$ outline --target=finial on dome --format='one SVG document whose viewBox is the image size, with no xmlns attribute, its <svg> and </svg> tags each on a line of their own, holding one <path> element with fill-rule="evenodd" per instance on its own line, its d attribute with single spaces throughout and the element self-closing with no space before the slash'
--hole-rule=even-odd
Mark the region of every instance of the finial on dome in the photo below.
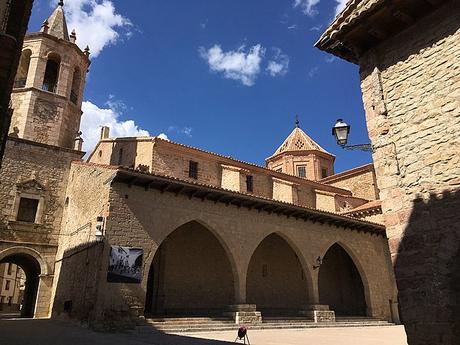
<svg viewBox="0 0 460 345">
<path fill-rule="evenodd" d="M 58 4 L 58 6 L 62 6 L 60 7 L 64 6 L 64 1 L 62 0 L 60 0 Z"/>
<path fill-rule="evenodd" d="M 296 118 L 295 125 L 296 128 L 299 128 L 300 126 L 299 116 L 297 115 L 294 117 Z"/>
</svg>

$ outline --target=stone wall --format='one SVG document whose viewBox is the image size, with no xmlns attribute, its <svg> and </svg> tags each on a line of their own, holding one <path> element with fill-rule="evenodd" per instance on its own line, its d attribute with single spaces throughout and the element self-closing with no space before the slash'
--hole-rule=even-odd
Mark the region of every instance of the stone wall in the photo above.
<svg viewBox="0 0 460 345">
<path fill-rule="evenodd" d="M 185 224 L 197 223 L 206 228 L 222 246 L 230 263 L 233 280 L 234 297 L 233 304 L 245 304 L 247 300 L 246 284 L 249 264 L 257 247 L 269 235 L 275 233 L 282 237 L 297 255 L 305 274 L 306 304 L 319 304 L 318 277 L 318 270 L 312 270 L 318 256 L 323 256 L 334 243 L 340 243 L 355 263 L 362 277 L 369 316 L 391 319 L 389 300 L 395 300 L 395 287 L 393 282 L 387 244 L 385 237 L 346 229 L 333 227 L 326 224 L 314 223 L 236 207 L 168 193 L 164 193 L 119 183 L 113 183 L 109 197 L 109 213 L 106 225 L 106 239 L 98 283 L 98 290 L 94 313 L 96 318 L 95 323 L 101 327 L 126 327 L 134 324 L 137 315 L 141 315 L 144 308 L 149 272 L 157 250 L 164 241 L 170 241 L 174 231 Z M 119 245 L 144 249 L 142 284 L 107 283 L 106 276 L 110 245 Z M 201 251 L 195 250 L 192 254 L 199 256 Z"/>
<path fill-rule="evenodd" d="M 352 192 L 353 196 L 369 200 L 374 200 L 379 199 L 379 192 L 378 188 L 373 164 L 369 164 L 362 167 L 356 168 L 343 172 L 337 174 L 321 180 L 320 182 L 330 185 L 349 190 Z"/>
<path fill-rule="evenodd" d="M 103 167 L 93 164 L 83 164 L 79 162 L 74 162 L 71 167 L 69 184 L 65 194 L 66 198 L 65 215 L 63 220 L 58 252 L 56 256 L 56 278 L 54 282 L 53 317 L 63 317 L 67 316 L 89 322 L 94 318 L 94 305 L 98 288 L 99 268 L 103 260 L 108 259 L 103 256 L 103 244 L 95 240 L 96 222 L 98 216 L 106 217 L 108 213 L 108 196 L 110 187 L 108 182 L 115 171 L 109 167 Z"/>
<path fill-rule="evenodd" d="M 399 294 L 402 320 L 405 324 L 410 344 L 457 344 L 459 336 L 460 306 L 458 300 L 460 237 L 459 227 L 460 191 L 460 135 L 460 44 L 460 3 L 451 1 L 449 6 L 440 9 L 421 20 L 411 27 L 367 53 L 360 61 L 363 97 L 369 134 L 376 151 L 374 155 L 375 166 L 392 258 L 395 268 Z"/>
<path fill-rule="evenodd" d="M 81 152 L 35 143 L 21 139 L 10 138 L 7 143 L 3 165 L 0 171 L 0 232 L 0 259 L 8 262 L 8 258 L 21 254 L 27 255 L 32 263 L 41 266 L 41 273 L 35 315 L 37 317 L 46 317 L 50 315 L 50 304 L 54 271 L 54 263 L 59 239 L 65 199 L 65 192 L 69 175 L 71 161 L 81 157 Z M 40 199 L 35 223 L 20 222 L 15 219 L 20 196 L 28 196 Z"/>
<path fill-rule="evenodd" d="M 156 138 L 141 137 L 139 138 L 126 138 L 104 139 L 100 141 L 95 149 L 88 159 L 90 163 L 117 165 L 134 168 L 161 175 L 165 175 L 192 182 L 196 182 L 239 192 L 246 193 L 314 208 L 317 204 L 315 189 L 340 195 L 351 204 L 362 204 L 361 197 L 355 198 L 346 183 L 339 187 L 333 185 L 319 183 L 284 173 L 282 173 L 219 155 Z M 375 197 L 375 188 L 367 175 L 350 182 L 352 189 L 371 197 Z M 198 162 L 198 179 L 189 178 L 189 161 Z M 333 200 L 328 208 L 321 208 L 333 212 L 339 212 L 343 210 L 343 206 L 337 207 Z M 253 192 L 247 191 L 246 178 L 249 174 L 253 177 Z M 308 169 L 316 169 L 319 163 L 308 165 Z M 320 160 L 324 158 L 318 157 L 314 160 Z M 372 191 L 365 191 L 368 187 Z"/>
</svg>

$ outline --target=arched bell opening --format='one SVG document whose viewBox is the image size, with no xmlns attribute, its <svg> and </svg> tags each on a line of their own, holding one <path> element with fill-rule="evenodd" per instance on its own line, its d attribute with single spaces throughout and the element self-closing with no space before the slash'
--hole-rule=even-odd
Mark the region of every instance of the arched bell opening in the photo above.
<svg viewBox="0 0 460 345">
<path fill-rule="evenodd" d="M 47 61 L 44 78 L 43 80 L 42 89 L 46 91 L 56 93 L 57 89 L 61 59 L 59 55 L 55 54 L 50 54 Z"/>
<path fill-rule="evenodd" d="M 23 88 L 26 86 L 29 69 L 30 66 L 31 56 L 32 53 L 30 49 L 26 49 L 22 52 L 19 64 L 14 83 L 14 88 Z"/>
</svg>

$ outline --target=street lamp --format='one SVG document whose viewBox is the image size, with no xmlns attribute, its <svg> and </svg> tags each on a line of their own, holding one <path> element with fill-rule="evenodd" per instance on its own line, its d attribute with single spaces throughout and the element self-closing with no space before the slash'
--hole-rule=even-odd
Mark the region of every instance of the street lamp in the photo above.
<svg viewBox="0 0 460 345">
<path fill-rule="evenodd" d="M 350 126 L 342 120 L 344 119 L 338 119 L 336 123 L 332 129 L 332 134 L 336 139 L 338 145 L 344 149 L 351 150 L 358 150 L 374 152 L 372 147 L 371 144 L 363 144 L 351 145 L 347 145 L 348 140 L 348 136 L 350 132 Z"/>
</svg>

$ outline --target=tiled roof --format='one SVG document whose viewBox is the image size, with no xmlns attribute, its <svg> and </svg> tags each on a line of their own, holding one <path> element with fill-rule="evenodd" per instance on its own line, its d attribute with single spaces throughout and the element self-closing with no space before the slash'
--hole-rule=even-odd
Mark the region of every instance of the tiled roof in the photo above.
<svg viewBox="0 0 460 345">
<path fill-rule="evenodd" d="M 296 127 L 285 140 L 281 145 L 275 152 L 271 157 L 278 155 L 284 152 L 299 151 L 309 151 L 313 150 L 322 152 L 332 156 L 332 155 L 325 150 L 305 133 L 300 127 Z"/>
<path fill-rule="evenodd" d="M 355 214 L 367 212 L 376 210 L 380 210 L 381 212 L 381 200 L 374 200 L 367 203 L 357 207 L 351 210 L 341 213 L 342 214 L 351 216 Z"/>
</svg>

